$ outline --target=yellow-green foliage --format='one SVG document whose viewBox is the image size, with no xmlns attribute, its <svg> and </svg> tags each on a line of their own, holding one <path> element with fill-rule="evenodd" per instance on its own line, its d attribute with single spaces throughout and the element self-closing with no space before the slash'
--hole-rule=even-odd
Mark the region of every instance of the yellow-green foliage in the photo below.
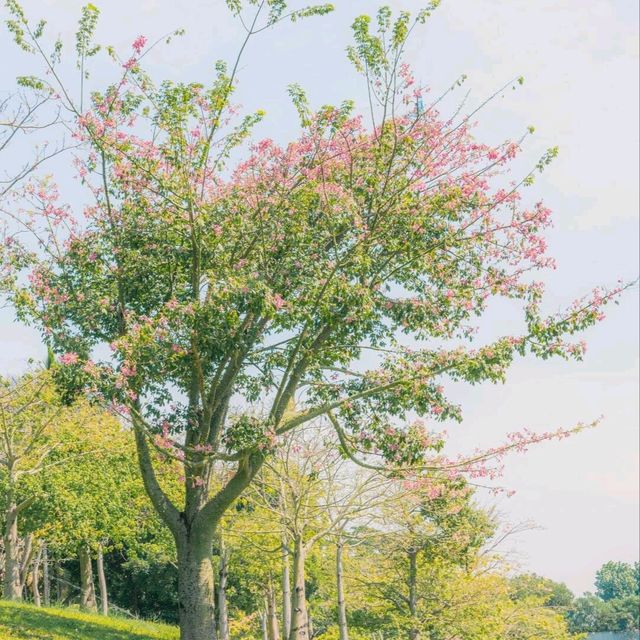
<svg viewBox="0 0 640 640">
<path fill-rule="evenodd" d="M 165 625 L 89 614 L 70 609 L 39 608 L 29 605 L 0 601 L 0 639 L 5 640 L 178 640 L 178 628 Z"/>
</svg>

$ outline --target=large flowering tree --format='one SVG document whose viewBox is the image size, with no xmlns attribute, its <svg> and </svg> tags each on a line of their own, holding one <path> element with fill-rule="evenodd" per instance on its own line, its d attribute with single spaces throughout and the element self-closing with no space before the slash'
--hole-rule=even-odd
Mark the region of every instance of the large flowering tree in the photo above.
<svg viewBox="0 0 640 640">
<path fill-rule="evenodd" d="M 350 57 L 369 89 L 370 113 L 363 118 L 349 102 L 312 111 L 301 88 L 291 87 L 291 97 L 300 117 L 301 134 L 285 147 L 267 139 L 252 145 L 239 164 L 229 164 L 263 114 L 238 115 L 232 101 L 238 66 L 219 65 L 212 85 L 151 80 L 141 66 L 149 45 L 140 36 L 125 60 L 108 50 L 122 68 L 118 81 L 77 101 L 60 79 L 61 43 L 55 43 L 52 55 L 44 54 L 43 25 L 31 26 L 20 7 L 10 0 L 11 30 L 22 49 L 42 54 L 48 73 L 19 79 L 23 86 L 49 92 L 67 114 L 77 143 L 75 168 L 93 200 L 81 211 L 62 203 L 52 178 L 30 183 L 4 211 L 8 218 L 3 282 L 21 318 L 37 324 L 62 361 L 66 388 L 84 388 L 128 418 L 135 432 L 140 467 L 148 495 L 175 538 L 178 556 L 181 638 L 191 640 L 214 637 L 212 538 L 225 511 L 250 484 L 283 435 L 315 419 L 330 415 L 345 453 L 357 460 L 377 455 L 383 465 L 429 470 L 431 459 L 451 469 L 437 454 L 442 443 L 418 423 L 402 426 L 415 412 L 432 422 L 460 417 L 460 409 L 446 400 L 444 381 L 500 382 L 516 356 L 581 358 L 584 346 L 571 337 L 602 317 L 601 306 L 620 290 L 599 290 L 552 318 L 541 314 L 542 285 L 532 275 L 552 265 L 543 238 L 552 216 L 542 202 L 526 206 L 521 194 L 556 153 L 550 149 L 531 174 L 515 180 L 504 176 L 522 141 L 487 146 L 473 136 L 470 116 L 442 117 L 401 58 L 412 27 L 425 20 L 433 6 L 413 17 L 380 9 L 374 31 L 367 16 L 356 19 Z M 227 1 L 246 29 L 248 37 L 284 19 L 327 13 L 329 5 L 290 11 L 283 0 Z M 480 345 L 473 328 L 496 295 L 522 303 L 523 332 Z M 90 4 L 84 10 L 76 45 L 82 75 L 98 49 L 91 41 L 98 11 Z M 163 456 L 183 468 L 184 498 L 180 504 L 170 498 L 156 472 Z M 515 435 L 506 448 L 523 446 L 531 437 Z M 212 479 L 222 466 L 223 485 Z M 468 470 L 480 474 L 474 457 Z"/>
</svg>

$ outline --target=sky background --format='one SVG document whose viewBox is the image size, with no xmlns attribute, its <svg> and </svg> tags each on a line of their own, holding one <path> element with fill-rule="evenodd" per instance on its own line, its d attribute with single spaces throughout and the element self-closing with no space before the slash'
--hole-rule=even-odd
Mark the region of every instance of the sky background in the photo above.
<svg viewBox="0 0 640 640">
<path fill-rule="evenodd" d="M 529 124 L 535 125 L 537 134 L 528 140 L 520 169 L 533 165 L 548 146 L 559 145 L 561 155 L 532 188 L 555 211 L 555 227 L 549 234 L 550 253 L 557 258 L 558 270 L 547 275 L 548 310 L 555 311 L 597 284 L 614 284 L 617 278 L 636 279 L 638 270 L 638 3 L 624 0 L 446 0 L 412 39 L 407 55 L 418 80 L 439 95 L 464 72 L 471 108 L 512 78 L 523 75 L 526 83 L 516 91 L 507 90 L 482 111 L 478 131 L 487 142 L 519 137 Z M 463 452 L 501 442 L 506 433 L 525 427 L 548 430 L 604 416 L 601 426 L 563 442 L 544 444 L 508 461 L 502 484 L 517 493 L 510 499 L 481 495 L 482 503 L 495 504 L 507 522 L 532 521 L 540 527 L 520 536 L 514 544 L 521 567 L 567 583 L 577 593 L 592 589 L 594 571 L 607 560 L 637 561 L 639 532 L 638 287 L 626 293 L 620 306 L 607 308 L 607 321 L 587 333 L 589 348 L 584 363 L 517 361 L 505 386 L 452 387 L 452 397 L 464 406 L 465 422 L 449 426 L 452 448 Z M 335 0 L 336 11 L 329 16 L 281 26 L 256 37 L 243 60 L 237 99 L 247 110 L 263 108 L 268 114 L 255 135 L 285 141 L 297 133 L 297 117 L 287 97 L 286 86 L 293 81 L 304 86 L 314 107 L 352 97 L 364 108 L 364 85 L 349 65 L 343 52 L 350 39 L 350 24 L 356 15 L 375 12 L 379 4 L 370 0 Z M 232 59 L 243 34 L 219 0 L 106 0 L 98 5 L 103 12 L 97 40 L 114 45 L 124 53 L 139 33 L 154 38 L 184 26 L 186 36 L 153 52 L 147 67 L 161 77 L 205 81 L 212 77 L 215 59 Z M 36 332 L 14 323 L 9 310 L 0 311 L 0 372 L 22 371 L 29 357 L 43 358 L 43 350 Z M 52 31 L 71 44 L 80 3 L 75 0 L 24 0 L 29 15 L 48 18 Z M 16 73 L 28 72 L 30 61 L 15 50 L 4 31 L 0 36 L 0 87 L 9 89 Z M 498 306 L 491 311 L 482 328 L 491 334 L 513 330 L 511 312 Z M 418 10 L 420 1 L 387 2 L 395 8 Z"/>
</svg>

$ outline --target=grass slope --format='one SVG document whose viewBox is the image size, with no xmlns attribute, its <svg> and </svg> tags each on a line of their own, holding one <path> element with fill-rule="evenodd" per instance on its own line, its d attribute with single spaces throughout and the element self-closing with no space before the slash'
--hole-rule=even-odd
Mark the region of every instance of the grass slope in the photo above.
<svg viewBox="0 0 640 640">
<path fill-rule="evenodd" d="M 178 630 L 174 627 L 142 621 L 135 621 L 114 617 L 106 617 L 84 613 L 73 609 L 39 608 L 29 605 L 0 601 L 0 640 L 178 640 Z"/>
</svg>

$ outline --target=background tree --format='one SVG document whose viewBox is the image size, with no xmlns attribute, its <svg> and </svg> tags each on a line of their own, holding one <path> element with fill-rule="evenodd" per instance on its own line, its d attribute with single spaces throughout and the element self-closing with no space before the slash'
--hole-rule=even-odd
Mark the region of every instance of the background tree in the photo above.
<svg viewBox="0 0 640 640">
<path fill-rule="evenodd" d="M 570 628 L 575 632 L 610 632 L 636 630 L 640 629 L 640 594 L 638 588 L 638 562 L 634 564 L 610 561 L 604 564 L 596 574 L 595 583 L 597 590 L 597 594 L 586 593 L 581 597 L 576 599 L 572 606 L 566 613 Z"/>
<path fill-rule="evenodd" d="M 408 526 L 391 525 L 388 518 L 381 519 L 378 531 L 366 532 L 365 542 L 352 549 L 347 578 L 353 606 L 349 616 L 354 637 L 409 638 L 423 635 L 434 640 L 443 640 L 453 638 L 510 640 L 540 637 L 566 640 L 570 637 L 563 612 L 546 603 L 551 591 L 527 577 L 513 581 L 507 577 L 508 566 L 495 544 L 504 537 L 503 528 L 491 539 L 491 516 L 474 505 L 470 494 L 440 491 L 436 497 L 434 487 L 430 498 L 423 485 L 416 493 L 413 504 L 422 505 L 414 510 L 408 509 L 403 519 L 398 512 L 398 523 L 406 520 Z M 339 637 L 339 627 L 333 626 L 320 638 L 335 639 Z M 400 506 L 409 501 L 412 488 L 406 487 L 407 495 L 393 504 Z M 416 545 L 421 549 L 414 555 Z"/>
<path fill-rule="evenodd" d="M 62 423 L 77 418 L 62 406 L 48 371 L 37 371 L 15 379 L 0 378 L 0 479 L 2 486 L 4 567 L 3 578 L 3 598 L 20 601 L 33 547 L 31 535 L 21 541 L 19 522 L 24 512 L 38 497 L 29 481 L 32 476 L 40 474 L 52 463 L 52 453 L 64 443 L 64 430 L 56 431 Z"/>
<path fill-rule="evenodd" d="M 379 546 L 387 561 L 381 559 L 377 571 L 363 579 L 374 585 L 379 597 L 390 605 L 395 618 L 410 640 L 418 640 L 422 633 L 430 635 L 435 620 L 432 597 L 444 573 L 466 572 L 475 564 L 478 552 L 494 533 L 494 525 L 487 514 L 474 506 L 471 500 L 472 492 L 463 482 L 453 483 L 435 483 L 430 486 L 398 490 L 395 500 L 389 502 L 384 521 L 390 531 L 381 533 Z"/>
<path fill-rule="evenodd" d="M 530 574 L 522 574 L 517 576 L 511 580 L 511 597 L 515 600 L 520 600 L 532 597 L 537 598 L 542 600 L 545 606 L 561 609 L 565 609 L 571 606 L 574 596 L 570 589 L 563 583 L 559 583 L 532 573 Z"/>
<path fill-rule="evenodd" d="M 5 511 L 3 547 L 4 552 L 3 573 L 5 598 L 21 599 L 27 582 L 31 588 L 34 602 L 40 604 L 40 571 L 43 571 L 45 603 L 50 601 L 49 558 L 54 559 L 59 564 L 72 556 L 80 557 L 81 604 L 92 609 L 96 605 L 91 557 L 96 557 L 102 610 L 107 613 L 106 579 L 101 560 L 105 549 L 126 543 L 130 549 L 142 546 L 141 531 L 149 528 L 148 521 L 156 519 L 137 473 L 133 435 L 115 418 L 81 400 L 69 406 L 62 402 L 58 365 L 52 362 L 46 370 L 37 370 L 15 379 L 3 379 L 0 411 L 0 478 L 3 488 L 2 498 Z"/>
<path fill-rule="evenodd" d="M 519 191 L 532 183 L 535 170 L 510 184 L 504 175 L 509 162 L 519 151 L 520 141 L 491 146 L 472 137 L 471 114 L 442 117 L 433 103 L 426 106 L 402 57 L 408 36 L 437 3 L 412 18 L 404 12 L 394 21 L 388 8 L 378 11 L 375 34 L 366 15 L 356 20 L 349 58 L 362 73 L 371 96 L 370 127 L 349 103 L 312 110 L 299 86 L 290 89 L 303 129 L 298 140 L 281 149 L 268 139 L 256 145 L 234 169 L 226 163 L 263 113 L 234 120 L 231 102 L 240 56 L 229 69 L 219 62 L 214 84 L 155 82 L 141 68 L 148 42 L 141 35 L 123 61 L 109 48 L 121 74 L 109 87 L 98 87 L 85 102 L 85 73 L 98 48 L 92 41 L 98 12 L 91 4 L 83 9 L 76 45 L 77 62 L 83 73 L 80 101 L 75 100 L 60 79 L 60 45 L 53 43 L 54 57 L 44 54 L 43 27 L 32 26 L 15 0 L 9 0 L 10 29 L 19 47 L 40 54 L 47 73 L 32 81 L 50 91 L 67 113 L 79 147 L 78 172 L 95 201 L 77 212 L 61 202 L 53 180 L 27 185 L 19 207 L 8 212 L 11 241 L 3 246 L 8 294 L 22 319 L 36 323 L 66 361 L 78 384 L 118 407 L 133 425 L 145 489 L 175 539 L 178 560 L 180 625 L 183 640 L 209 639 L 215 632 L 212 550 L 217 528 L 226 510 L 250 485 L 283 435 L 334 410 L 345 440 L 379 452 L 389 465 L 420 464 L 430 445 L 419 431 L 389 428 L 412 411 L 438 421 L 462 416 L 444 394 L 444 378 L 473 383 L 500 382 L 516 356 L 580 358 L 585 347 L 569 338 L 602 318 L 601 307 L 620 291 L 600 289 L 550 318 L 541 313 L 542 285 L 531 274 L 550 265 L 543 236 L 551 215 L 542 203 L 526 206 Z M 474 335 L 474 323 L 494 296 L 520 302 L 524 317 L 520 333 L 486 343 Z M 280 20 L 327 13 L 327 5 L 288 12 L 285 2 L 230 2 L 226 3 L 247 29 L 247 38 Z M 161 485 L 152 453 L 157 446 L 183 462 L 184 494 L 175 503 Z M 232 470 L 222 487 L 212 489 L 215 463 L 226 462 Z M 17 232 L 26 230 L 37 239 L 38 250 L 27 248 Z M 535 166 L 541 171 L 557 153 L 552 148 Z M 95 362 L 108 344 L 112 354 Z M 240 415 L 232 410 L 232 401 L 245 409 Z M 372 366 L 365 365 L 364 354 L 373 354 Z"/>
<path fill-rule="evenodd" d="M 316 544 L 336 535 L 341 538 L 348 524 L 366 516 L 385 498 L 380 496 L 386 479 L 370 474 L 360 474 L 342 458 L 336 444 L 331 439 L 332 434 L 316 429 L 307 429 L 287 438 L 282 448 L 266 466 L 256 481 L 256 494 L 263 509 L 272 511 L 280 523 L 292 560 L 292 595 L 289 640 L 302 640 L 310 637 L 306 587 L 306 570 L 307 557 Z M 346 633 L 346 620 L 342 620 L 342 634 Z M 344 600 L 339 611 L 344 616 Z M 338 550 L 344 544 L 340 538 Z"/>
<path fill-rule="evenodd" d="M 609 561 L 602 566 L 596 574 L 595 583 L 597 596 L 606 601 L 640 594 L 640 587 L 638 575 L 638 562 L 635 566 L 629 563 Z"/>
<path fill-rule="evenodd" d="M 220 603 L 224 585 L 225 606 L 228 618 L 224 624 L 222 618 L 223 612 L 219 606 L 220 630 L 226 625 L 230 631 L 237 629 L 237 622 L 249 623 L 256 635 L 264 622 L 264 632 L 269 640 L 276 640 L 281 637 L 277 606 L 279 574 L 281 569 L 280 540 L 280 526 L 272 511 L 263 508 L 254 500 L 255 496 L 246 496 L 226 516 L 221 527 L 217 553 L 219 560 L 218 603 Z M 226 575 L 224 582 L 221 575 L 224 567 Z"/>
<path fill-rule="evenodd" d="M 43 497 L 41 506 L 43 522 L 36 534 L 47 541 L 49 549 L 59 557 L 77 556 L 80 561 L 80 601 L 83 608 L 96 609 L 98 601 L 94 588 L 93 558 L 96 562 L 100 609 L 103 614 L 108 614 L 108 596 L 104 565 L 104 553 L 112 549 L 125 546 L 134 547 L 145 527 L 143 520 L 156 516 L 148 510 L 148 500 L 137 472 L 134 441 L 131 432 L 123 430 L 117 419 L 103 413 L 95 412 L 82 426 L 83 432 L 76 435 L 73 464 L 58 465 L 43 473 L 41 478 Z"/>
</svg>

